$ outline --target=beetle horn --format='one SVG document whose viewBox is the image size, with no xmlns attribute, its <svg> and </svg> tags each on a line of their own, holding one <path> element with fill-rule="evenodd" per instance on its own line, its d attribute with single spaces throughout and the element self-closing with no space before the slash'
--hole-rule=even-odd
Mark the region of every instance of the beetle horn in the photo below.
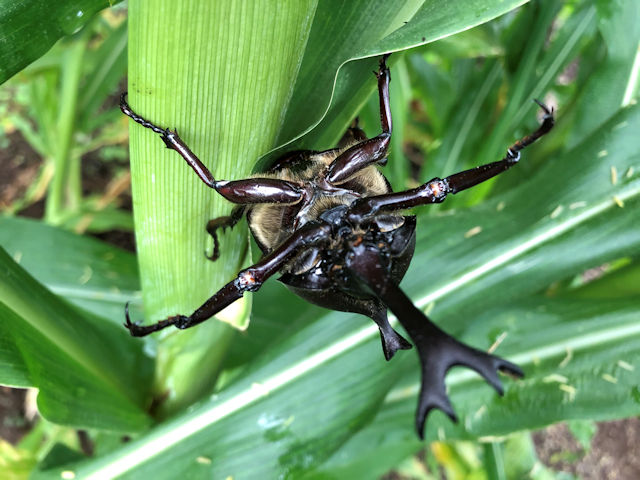
<svg viewBox="0 0 640 480">
<path fill-rule="evenodd" d="M 465 366 L 477 372 L 502 396 L 503 388 L 497 370 L 509 373 L 517 377 L 523 377 L 523 372 L 518 366 L 499 357 L 468 346 L 452 337 L 438 327 L 423 313 L 417 308 L 400 288 L 391 282 L 386 287 L 384 292 L 380 292 L 382 299 L 396 316 L 407 332 L 417 349 L 421 365 L 421 386 L 416 416 L 416 429 L 420 438 L 424 438 L 424 427 L 426 419 L 431 410 L 439 409 L 448 415 L 453 422 L 457 421 L 446 390 L 444 379 L 449 369 L 457 365 Z"/>
<path fill-rule="evenodd" d="M 393 312 L 405 329 L 417 349 L 421 365 L 421 386 L 416 415 L 416 430 L 422 440 L 424 436 L 424 427 L 426 419 L 431 410 L 438 409 L 447 414 L 453 422 L 458 422 L 447 394 L 444 379 L 449 369 L 457 365 L 465 366 L 477 372 L 502 396 L 503 388 L 497 372 L 499 370 L 521 378 L 524 374 L 518 366 L 499 357 L 468 346 L 452 337 L 435 325 L 390 278 L 378 251 L 363 246 L 346 266 L 360 284 L 367 287 L 374 294 Z"/>
</svg>

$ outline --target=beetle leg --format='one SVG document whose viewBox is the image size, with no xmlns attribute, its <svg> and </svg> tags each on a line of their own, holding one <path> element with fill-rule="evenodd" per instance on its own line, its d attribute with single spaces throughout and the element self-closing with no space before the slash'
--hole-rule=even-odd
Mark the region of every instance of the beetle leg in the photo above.
<svg viewBox="0 0 640 480">
<path fill-rule="evenodd" d="M 335 159 L 328 167 L 325 175 L 328 182 L 332 184 L 339 184 L 344 183 L 364 168 L 375 163 L 385 163 L 392 132 L 392 121 L 389 94 L 390 73 L 386 65 L 387 54 L 381 60 L 379 69 L 377 73 L 382 133 L 374 138 L 367 139 L 350 147 Z"/>
<path fill-rule="evenodd" d="M 354 144 L 355 143 L 359 143 L 368 139 L 365 133 L 359 126 L 359 119 L 357 116 L 339 141 L 337 147 L 338 149 L 342 149 Z"/>
<path fill-rule="evenodd" d="M 233 228 L 243 216 L 245 211 L 246 206 L 239 206 L 234 208 L 229 216 L 224 216 L 209 220 L 206 226 L 207 233 L 212 237 L 214 244 L 212 255 L 205 254 L 208 259 L 215 262 L 219 257 L 219 243 L 217 235 L 217 229 L 222 228 L 223 232 L 228 228 Z"/>
<path fill-rule="evenodd" d="M 252 266 L 238 273 L 237 277 L 219 290 L 190 315 L 176 315 L 149 325 L 144 326 L 131 322 L 128 311 L 128 304 L 125 308 L 125 314 L 126 320 L 124 326 L 128 329 L 132 336 L 144 336 L 173 325 L 181 330 L 194 326 L 207 320 L 235 301 L 242 297 L 245 292 L 257 291 L 267 279 L 277 272 L 289 261 L 302 250 L 312 245 L 319 245 L 328 241 L 331 229 L 328 224 L 311 224 L 306 225 L 296 232 L 278 247 Z"/>
<path fill-rule="evenodd" d="M 477 372 L 502 396 L 503 388 L 497 373 L 498 369 L 521 378 L 524 374 L 518 366 L 501 358 L 463 344 L 440 329 L 421 311 L 413 303 L 399 287 L 389 279 L 389 275 L 378 250 L 360 245 L 354 255 L 347 259 L 346 269 L 354 275 L 354 280 L 365 286 L 381 300 L 396 316 L 407 332 L 417 349 L 421 365 L 421 386 L 416 417 L 416 427 L 419 437 L 424 438 L 424 427 L 427 416 L 432 409 L 440 409 L 455 422 L 457 419 L 447 394 L 444 381 L 446 374 L 451 367 L 458 365 L 465 366 Z"/>
<path fill-rule="evenodd" d="M 520 151 L 550 131 L 554 124 L 553 110 L 536 101 L 545 112 L 542 123 L 535 132 L 520 139 L 508 148 L 506 156 L 501 160 L 451 175 L 443 179 L 435 178 L 416 188 L 400 192 L 368 197 L 357 200 L 350 209 L 350 220 L 357 222 L 380 211 L 390 211 L 406 209 L 426 204 L 439 203 L 445 200 L 447 194 L 455 194 L 485 181 L 509 169 L 520 160 Z"/>
<path fill-rule="evenodd" d="M 204 183 L 215 190 L 226 199 L 238 204 L 275 203 L 296 203 L 304 197 L 304 188 L 301 184 L 270 178 L 255 178 L 232 181 L 216 180 L 210 171 L 190 149 L 179 136 L 176 131 L 160 127 L 145 119 L 133 111 L 126 101 L 126 91 L 121 95 L 120 106 L 122 112 L 144 127 L 160 135 L 167 148 L 174 150 L 182 157 Z"/>
</svg>

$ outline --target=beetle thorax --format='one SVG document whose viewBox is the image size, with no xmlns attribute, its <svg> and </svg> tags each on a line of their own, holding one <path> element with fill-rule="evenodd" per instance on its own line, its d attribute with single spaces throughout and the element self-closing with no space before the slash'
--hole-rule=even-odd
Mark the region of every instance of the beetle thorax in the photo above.
<svg viewBox="0 0 640 480">
<path fill-rule="evenodd" d="M 358 174 L 339 185 L 328 184 L 324 177 L 325 170 L 343 150 L 336 149 L 312 155 L 289 166 L 285 166 L 266 174 L 260 174 L 260 177 L 271 177 L 303 184 L 306 192 L 304 198 L 295 205 L 260 204 L 252 206 L 248 214 L 249 225 L 253 234 L 261 249 L 266 253 L 275 248 L 295 231 L 304 225 L 317 219 L 325 212 L 341 205 L 347 206 L 358 198 L 386 193 L 390 191 L 388 183 L 376 167 L 372 166 L 362 169 Z"/>
</svg>

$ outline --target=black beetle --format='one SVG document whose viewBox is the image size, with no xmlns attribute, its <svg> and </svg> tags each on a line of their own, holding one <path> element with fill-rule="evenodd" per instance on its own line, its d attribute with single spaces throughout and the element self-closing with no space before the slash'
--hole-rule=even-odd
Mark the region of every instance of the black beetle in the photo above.
<svg viewBox="0 0 640 480">
<path fill-rule="evenodd" d="M 204 183 L 237 206 L 229 216 L 211 220 L 206 227 L 214 239 L 213 261 L 219 256 L 219 245 L 215 230 L 234 226 L 245 213 L 251 232 L 264 255 L 259 262 L 241 272 L 189 316 L 176 315 L 147 326 L 131 323 L 127 309 L 125 325 L 133 336 L 143 336 L 172 325 L 182 330 L 205 321 L 242 296 L 247 291 L 256 291 L 272 274 L 281 273 L 280 280 L 299 296 L 315 304 L 335 310 L 359 313 L 370 317 L 379 327 L 385 359 L 390 360 L 397 350 L 411 348 L 411 344 L 393 329 L 387 320 L 387 308 L 394 313 L 417 348 L 422 370 L 422 379 L 416 418 L 416 429 L 422 439 L 427 415 L 435 407 L 457 421 L 445 389 L 444 376 L 452 366 L 463 365 L 476 371 L 502 395 L 502 386 L 497 373 L 498 369 L 521 378 L 523 374 L 518 366 L 499 357 L 467 346 L 445 333 L 417 308 L 398 286 L 408 267 L 414 251 L 416 218 L 398 213 L 416 206 L 442 202 L 447 196 L 474 186 L 507 170 L 519 161 L 521 150 L 551 130 L 554 124 L 553 111 L 538 101 L 545 114 L 539 129 L 511 145 L 503 159 L 440 179 L 436 178 L 414 189 L 393 193 L 388 182 L 375 165 L 385 165 L 392 131 L 389 91 L 390 76 L 384 56 L 377 73 L 382 133 L 369 140 L 358 127 L 351 127 L 339 147 L 324 151 L 296 151 L 283 156 L 266 172 L 247 179 L 230 181 L 216 180 L 207 168 L 174 131 L 156 126 L 134 112 L 126 102 L 126 93 L 122 95 L 120 106 L 123 112 L 136 122 L 160 135 L 167 147 L 179 153 Z"/>
</svg>

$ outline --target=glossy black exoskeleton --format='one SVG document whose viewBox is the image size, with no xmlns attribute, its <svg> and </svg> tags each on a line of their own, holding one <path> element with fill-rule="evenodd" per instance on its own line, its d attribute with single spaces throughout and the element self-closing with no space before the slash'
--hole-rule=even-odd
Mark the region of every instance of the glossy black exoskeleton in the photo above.
<svg viewBox="0 0 640 480">
<path fill-rule="evenodd" d="M 371 318 L 379 326 L 385 358 L 389 361 L 398 350 L 411 348 L 411 344 L 392 328 L 387 317 L 387 309 L 394 313 L 417 349 L 421 364 L 422 378 L 416 420 L 417 433 L 423 437 L 426 415 L 436 407 L 456 421 L 444 384 L 445 373 L 453 366 L 462 365 L 477 371 L 502 395 L 498 369 L 520 378 L 522 372 L 519 367 L 497 356 L 469 347 L 445 333 L 417 308 L 398 286 L 408 267 L 414 252 L 416 219 L 399 212 L 416 206 L 442 202 L 447 196 L 474 186 L 505 171 L 518 162 L 521 150 L 548 132 L 553 126 L 553 112 L 538 101 L 545 114 L 538 130 L 513 144 L 503 159 L 440 179 L 436 178 L 416 188 L 395 193 L 376 165 L 386 164 L 392 128 L 389 94 L 390 75 L 384 56 L 377 73 L 382 133 L 369 140 L 358 127 L 350 128 L 341 147 L 321 152 L 309 151 L 291 152 L 280 159 L 266 172 L 248 179 L 228 181 L 217 180 L 175 132 L 155 125 L 137 114 L 128 106 L 124 93 L 120 105 L 123 112 L 136 122 L 160 135 L 166 146 L 181 155 L 203 182 L 228 200 L 238 205 L 229 216 L 211 220 L 206 227 L 215 242 L 211 260 L 218 258 L 219 248 L 216 230 L 233 226 L 246 214 L 252 234 L 264 255 L 257 263 L 241 272 L 190 315 L 176 315 L 147 326 L 131 323 L 127 310 L 125 325 L 133 336 L 143 336 L 170 326 L 185 329 L 205 321 L 239 298 L 247 291 L 256 291 L 272 274 L 281 273 L 280 280 L 299 296 L 317 305 L 336 310 L 360 313 Z"/>
</svg>

